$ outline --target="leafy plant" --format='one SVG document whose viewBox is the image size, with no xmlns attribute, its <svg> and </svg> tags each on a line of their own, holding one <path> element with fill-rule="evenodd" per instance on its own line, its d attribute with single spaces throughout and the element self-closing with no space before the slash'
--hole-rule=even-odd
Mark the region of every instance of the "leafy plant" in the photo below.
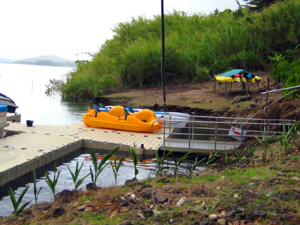
<svg viewBox="0 0 300 225">
<path fill-rule="evenodd" d="M 299 135 L 299 131 L 298 133 L 299 127 L 299 121 L 298 121 L 292 125 L 288 132 L 286 130 L 285 124 L 283 120 L 283 132 L 280 137 L 281 137 L 280 141 L 281 145 L 281 148 L 284 154 L 287 154 L 287 149 L 289 144 L 292 142 L 294 143 L 294 140 L 297 135 Z"/>
<path fill-rule="evenodd" d="M 157 175 L 162 173 L 163 170 L 168 169 L 170 168 L 165 166 L 165 161 L 168 156 L 170 156 L 171 152 L 170 150 L 167 154 L 165 148 L 162 155 L 160 158 L 158 151 L 155 151 L 156 161 L 156 171 Z"/>
<path fill-rule="evenodd" d="M 178 172 L 180 165 L 184 162 L 191 152 L 188 152 L 181 157 L 180 158 L 178 161 L 177 159 L 171 151 L 171 154 L 170 154 L 173 159 L 174 163 L 174 167 L 173 168 L 174 172 L 174 176 L 176 176 Z"/>
<path fill-rule="evenodd" d="M 51 190 L 53 194 L 54 197 L 55 193 L 55 188 L 57 184 L 59 176 L 61 171 L 58 171 L 57 173 L 57 165 L 58 164 L 54 163 L 54 169 L 53 180 L 50 178 L 48 173 L 46 172 L 45 174 L 46 178 L 45 180 L 47 184 Z"/>
<path fill-rule="evenodd" d="M 114 165 L 111 160 L 110 163 L 114 174 L 115 180 L 115 186 L 117 183 L 117 178 L 120 167 L 123 160 L 124 160 L 125 154 L 122 155 L 119 160 L 117 164 L 117 158 L 115 154 L 113 154 L 113 157 Z"/>
<path fill-rule="evenodd" d="M 38 190 L 37 187 L 36 174 L 35 170 L 33 170 L 33 174 L 34 182 L 33 181 L 34 185 L 34 189 L 33 187 L 34 193 L 35 203 L 37 206 L 37 202 L 38 196 L 39 194 L 42 189 L 42 188 L 41 186 Z"/>
<path fill-rule="evenodd" d="M 216 164 L 212 163 L 217 159 L 221 157 L 221 156 L 218 155 L 217 152 L 213 153 L 210 152 L 206 163 L 206 167 L 209 168 L 215 166 Z"/>
<path fill-rule="evenodd" d="M 198 161 L 198 157 L 196 157 L 194 163 L 189 165 L 188 167 L 188 171 L 192 174 L 201 163 L 207 159 L 206 157 L 205 157 Z"/>
<path fill-rule="evenodd" d="M 252 146 L 250 145 L 248 145 L 246 149 L 247 151 L 247 159 L 248 163 L 252 161 L 254 154 L 257 144 L 256 142 L 256 144 Z"/>
<path fill-rule="evenodd" d="M 224 159 L 223 165 L 226 167 L 232 164 L 233 163 L 237 160 L 236 158 L 232 159 L 229 159 L 229 157 L 227 151 L 228 150 L 225 150 Z"/>
<path fill-rule="evenodd" d="M 262 137 L 261 139 L 256 136 L 255 137 L 259 144 L 262 145 L 263 152 L 262 157 L 262 161 L 265 162 L 266 162 L 267 157 L 269 149 L 269 145 L 278 141 L 283 138 L 281 137 L 274 139 L 273 139 L 277 134 L 277 132 L 272 134 L 271 136 L 268 135 L 266 129 L 264 125 L 264 129 L 261 131 Z M 273 155 L 273 151 L 271 149 L 271 156 Z"/>
<path fill-rule="evenodd" d="M 18 199 L 16 201 L 16 197 L 14 192 L 12 188 L 9 189 L 8 192 L 9 195 L 13 206 L 14 210 L 13 214 L 17 217 L 23 210 L 31 201 L 29 201 L 25 203 L 20 206 L 21 202 L 23 198 L 30 186 L 26 186 L 28 187 L 24 188 L 20 195 Z"/>
<path fill-rule="evenodd" d="M 132 158 L 134 166 L 135 178 L 135 180 L 139 172 L 137 168 L 138 161 L 135 149 L 134 148 L 130 148 L 128 149 L 129 151 L 130 157 Z"/>
<path fill-rule="evenodd" d="M 67 167 L 72 177 L 73 182 L 75 186 L 76 187 L 74 187 L 76 191 L 78 187 L 83 183 L 84 179 L 90 175 L 90 173 L 85 176 L 82 178 L 78 180 L 77 180 L 81 170 L 83 166 L 83 161 L 80 167 L 79 166 L 78 162 L 77 160 L 76 165 L 75 172 L 73 173 L 70 169 L 68 165 Z"/>
<path fill-rule="evenodd" d="M 97 159 L 95 153 L 92 149 L 90 149 L 90 153 L 92 160 L 93 167 L 94 171 L 93 172 L 91 167 L 90 169 L 90 173 L 91 177 L 93 183 L 96 184 L 98 177 L 100 174 L 105 168 L 108 164 L 106 164 L 106 162 L 115 152 L 119 150 L 120 147 L 118 147 L 108 152 L 102 159 L 98 164 Z"/>
</svg>

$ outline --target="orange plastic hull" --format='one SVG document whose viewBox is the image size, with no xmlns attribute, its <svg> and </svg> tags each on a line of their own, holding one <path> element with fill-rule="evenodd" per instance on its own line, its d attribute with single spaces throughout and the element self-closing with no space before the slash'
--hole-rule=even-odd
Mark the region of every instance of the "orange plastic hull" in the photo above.
<svg viewBox="0 0 300 225">
<path fill-rule="evenodd" d="M 130 131 L 137 132 L 152 133 L 153 131 L 158 132 L 162 127 L 162 122 L 158 123 L 155 114 L 150 110 L 143 110 L 137 113 L 130 113 L 125 120 L 125 116 L 121 115 L 122 116 L 117 116 L 110 114 L 112 113 L 102 111 L 97 113 L 97 117 L 95 117 L 95 110 L 88 109 L 88 113 L 83 114 L 83 120 L 84 124 L 88 127 L 97 128 L 102 128 L 118 130 Z"/>
</svg>

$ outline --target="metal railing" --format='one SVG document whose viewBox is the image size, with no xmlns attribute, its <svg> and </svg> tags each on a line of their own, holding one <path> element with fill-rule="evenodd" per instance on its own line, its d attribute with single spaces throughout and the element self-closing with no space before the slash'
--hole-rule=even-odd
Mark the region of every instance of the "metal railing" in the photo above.
<svg viewBox="0 0 300 225">
<path fill-rule="evenodd" d="M 261 138 L 263 134 L 269 136 L 275 133 L 279 135 L 283 132 L 284 125 L 286 133 L 297 120 L 277 119 L 268 119 L 246 118 L 227 117 L 205 116 L 199 116 L 179 117 L 168 115 L 158 119 L 158 122 L 163 121 L 163 127 L 158 133 L 163 134 L 163 142 L 162 147 L 171 147 L 174 149 L 179 148 L 177 149 L 183 148 L 187 150 L 200 149 L 222 150 L 228 150 L 239 146 L 244 141 L 256 137 Z M 170 146 L 173 142 L 174 146 Z"/>
</svg>

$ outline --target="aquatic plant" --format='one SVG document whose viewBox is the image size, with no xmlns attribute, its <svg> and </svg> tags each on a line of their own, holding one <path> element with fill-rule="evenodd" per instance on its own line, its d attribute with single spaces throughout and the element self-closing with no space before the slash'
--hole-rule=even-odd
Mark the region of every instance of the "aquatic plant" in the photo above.
<svg viewBox="0 0 300 225">
<path fill-rule="evenodd" d="M 26 186 L 28 187 L 24 188 L 20 195 L 18 199 L 16 201 L 16 197 L 14 192 L 12 188 L 9 189 L 8 192 L 9 195 L 14 209 L 13 214 L 17 217 L 23 210 L 31 201 L 29 201 L 25 203 L 20 206 L 21 202 L 23 198 L 30 186 Z"/>
<path fill-rule="evenodd" d="M 288 132 L 286 130 L 285 124 L 283 120 L 283 131 L 281 135 L 280 134 L 281 151 L 286 155 L 288 153 L 287 149 L 291 142 L 294 144 L 295 144 L 294 140 L 299 133 L 299 121 L 298 121 L 292 125 Z"/>
<path fill-rule="evenodd" d="M 217 152 L 213 153 L 210 152 L 208 158 L 207 157 L 206 167 L 209 168 L 214 166 L 217 164 L 214 164 L 214 161 L 221 157 L 221 156 L 218 155 Z"/>
<path fill-rule="evenodd" d="M 117 183 L 117 178 L 120 167 L 123 160 L 124 160 L 125 154 L 122 155 L 118 161 L 117 158 L 115 154 L 113 154 L 113 159 L 114 163 L 113 164 L 111 160 L 110 163 L 114 174 L 115 180 L 115 186 Z"/>
<path fill-rule="evenodd" d="M 68 165 L 67 167 L 72 177 L 73 182 L 75 186 L 76 187 L 74 187 L 76 191 L 78 187 L 83 183 L 84 179 L 90 175 L 90 173 L 89 173 L 85 176 L 78 180 L 77 181 L 80 172 L 83 166 L 83 161 L 80 167 L 78 167 L 79 165 L 77 160 L 76 165 L 75 172 L 73 173 L 70 169 Z"/>
<path fill-rule="evenodd" d="M 57 171 L 57 165 L 58 164 L 54 163 L 54 169 L 53 180 L 50 178 L 48 173 L 46 171 L 45 175 L 46 177 L 45 181 L 51 190 L 53 194 L 53 198 L 55 195 L 55 188 L 57 184 L 59 176 L 61 171 Z"/>
<path fill-rule="evenodd" d="M 174 176 L 176 176 L 178 172 L 180 166 L 187 158 L 191 153 L 192 152 L 188 152 L 181 157 L 180 157 L 178 161 L 177 159 L 172 152 L 170 154 L 174 162 L 174 167 L 172 168 L 174 171 Z"/>
<path fill-rule="evenodd" d="M 164 169 L 168 169 L 170 168 L 165 165 L 165 161 L 168 156 L 170 156 L 171 152 L 170 150 L 167 154 L 165 148 L 161 157 L 159 155 L 158 150 L 155 151 L 156 161 L 156 175 L 158 175 L 162 173 Z"/>
<path fill-rule="evenodd" d="M 194 163 L 189 165 L 187 168 L 191 175 L 192 174 L 193 174 L 197 167 L 208 158 L 205 157 L 198 161 L 198 157 L 196 157 Z"/>
<path fill-rule="evenodd" d="M 132 158 L 134 166 L 135 178 L 135 180 L 139 172 L 137 168 L 138 161 L 135 149 L 134 148 L 130 148 L 128 149 L 129 151 L 130 157 Z"/>
<path fill-rule="evenodd" d="M 92 159 L 93 169 L 94 169 L 93 171 L 91 167 L 90 169 L 90 173 L 91 177 L 93 183 L 96 184 L 98 177 L 100 174 L 105 168 L 108 164 L 106 164 L 106 162 L 115 152 L 119 150 L 120 147 L 118 147 L 108 152 L 102 159 L 98 164 L 97 159 L 94 151 L 90 148 L 90 154 Z"/>
<path fill-rule="evenodd" d="M 261 139 L 256 136 L 255 137 L 257 141 L 262 147 L 263 151 L 262 156 L 262 161 L 265 162 L 266 162 L 267 157 L 269 149 L 269 145 L 278 141 L 284 137 L 278 137 L 280 138 L 273 139 L 277 134 L 277 132 L 273 133 L 270 137 L 267 133 L 265 126 L 264 125 L 264 129 L 261 131 L 262 137 Z M 273 155 L 273 151 L 271 150 L 270 149 L 271 153 L 271 157 Z"/>
<path fill-rule="evenodd" d="M 33 187 L 34 192 L 35 204 L 37 205 L 38 196 L 40 192 L 42 189 L 42 188 L 41 186 L 38 190 L 37 187 L 37 183 L 36 174 L 35 170 L 33 170 L 33 174 L 34 182 L 33 180 L 34 188 Z"/>
</svg>

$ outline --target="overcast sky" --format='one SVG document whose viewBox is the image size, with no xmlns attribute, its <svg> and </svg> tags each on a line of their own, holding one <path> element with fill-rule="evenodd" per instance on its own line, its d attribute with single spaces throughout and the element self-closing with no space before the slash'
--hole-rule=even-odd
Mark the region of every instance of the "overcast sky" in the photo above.
<svg viewBox="0 0 300 225">
<path fill-rule="evenodd" d="M 100 46 L 108 39 L 112 38 L 113 34 L 112 30 L 117 23 L 129 21 L 134 17 L 143 16 L 153 19 L 153 15 L 160 15 L 161 11 L 161 0 L 87 0 L 0 0 L 0 18 L 1 24 L 0 31 L 0 57 L 6 57 L 14 59 L 20 59 L 45 55 L 56 55 L 63 58 L 72 59 L 76 59 L 76 54 L 83 52 L 89 52 L 94 53 L 98 51 Z M 164 0 L 165 14 L 174 10 L 174 9 L 191 13 L 201 13 L 208 14 L 217 8 L 221 11 L 227 8 L 233 9 L 237 9 L 237 5 L 236 0 Z"/>
</svg>

